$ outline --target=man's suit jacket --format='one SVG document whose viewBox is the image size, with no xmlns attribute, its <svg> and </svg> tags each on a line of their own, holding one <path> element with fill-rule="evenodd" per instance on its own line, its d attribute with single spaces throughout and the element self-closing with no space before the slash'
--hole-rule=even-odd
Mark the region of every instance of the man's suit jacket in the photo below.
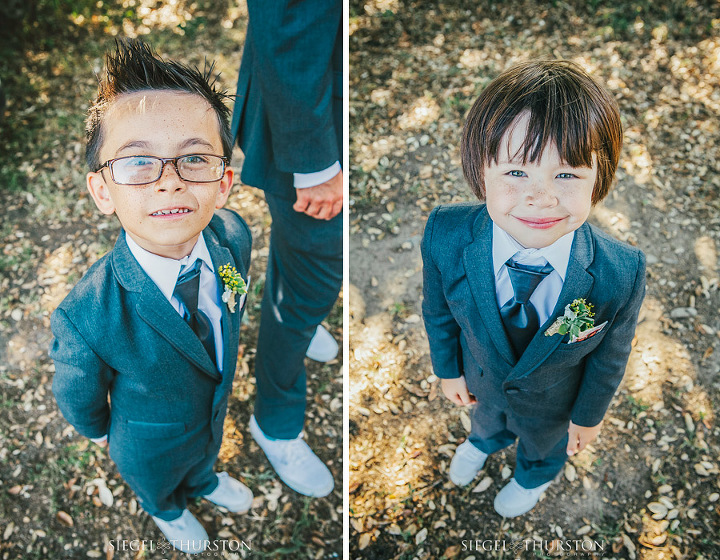
<svg viewBox="0 0 720 560">
<path fill-rule="evenodd" d="M 454 378 L 465 375 L 469 390 L 477 397 L 480 406 L 488 399 L 505 399 L 513 412 L 520 417 L 567 421 L 583 426 L 594 426 L 601 421 L 624 374 L 640 307 L 645 293 L 645 259 L 641 251 L 615 240 L 586 223 L 576 230 L 565 281 L 554 312 L 538 332 L 520 358 L 516 359 L 502 323 L 496 298 L 492 259 L 492 222 L 484 204 L 460 204 L 435 207 L 428 220 L 422 245 L 424 267 L 423 312 L 434 370 L 439 378 Z M 595 324 L 608 323 L 599 333 L 585 340 L 569 344 L 567 335 L 544 336 L 545 331 L 575 298 L 584 298 L 594 306 Z"/>
<path fill-rule="evenodd" d="M 133 257 L 122 231 L 113 250 L 94 264 L 52 315 L 51 326 L 55 337 L 50 354 L 55 363 L 53 391 L 61 412 L 80 434 L 93 438 L 108 434 L 111 455 L 124 477 L 130 470 L 138 475 L 169 476 L 167 469 L 182 470 L 184 464 L 204 455 L 209 441 L 218 442 L 222 439 L 223 422 L 236 366 L 242 308 L 233 313 L 222 303 L 223 371 L 221 375 L 199 339 Z M 203 234 L 215 268 L 230 263 L 246 279 L 250 261 L 251 234 L 245 222 L 231 210 L 218 210 Z M 141 455 L 146 468 L 157 472 L 138 473 Z"/>
<path fill-rule="evenodd" d="M 237 87 L 237 95 L 232 122 L 232 132 L 245 156 L 241 176 L 242 182 L 285 198 L 295 199 L 292 173 L 311 173 L 326 169 L 336 161 L 342 162 L 342 99 L 343 83 L 342 60 L 342 3 L 335 0 L 274 1 L 248 0 L 249 21 Z"/>
</svg>

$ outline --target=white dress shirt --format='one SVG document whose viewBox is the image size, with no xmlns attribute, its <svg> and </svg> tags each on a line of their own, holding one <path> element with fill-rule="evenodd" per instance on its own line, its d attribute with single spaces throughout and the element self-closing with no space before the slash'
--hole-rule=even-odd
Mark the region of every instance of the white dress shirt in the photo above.
<svg viewBox="0 0 720 560">
<path fill-rule="evenodd" d="M 329 167 L 321 171 L 309 173 L 293 173 L 294 183 L 294 188 L 299 189 L 310 188 L 321 184 L 333 178 L 342 170 L 338 160 Z"/>
<path fill-rule="evenodd" d="M 126 238 L 129 249 L 140 265 L 157 286 L 178 313 L 183 316 L 185 311 L 181 302 L 173 294 L 181 270 L 188 265 L 192 266 L 197 258 L 202 261 L 198 299 L 198 308 L 203 311 L 210 321 L 213 329 L 218 370 L 222 373 L 223 343 L 221 321 L 222 317 L 221 298 L 217 278 L 214 272 L 214 267 L 202 233 L 189 255 L 179 260 L 163 257 L 149 252 L 142 248 L 127 234 Z"/>
<path fill-rule="evenodd" d="M 549 246 L 537 249 L 524 247 L 505 231 L 493 223 L 492 251 L 497 303 L 500 308 L 515 295 L 505 263 L 511 258 L 520 265 L 543 266 L 550 263 L 554 270 L 542 280 L 530 297 L 530 301 L 537 311 L 540 325 L 544 324 L 554 310 L 565 280 L 570 254 L 575 232 L 566 234 Z"/>
</svg>

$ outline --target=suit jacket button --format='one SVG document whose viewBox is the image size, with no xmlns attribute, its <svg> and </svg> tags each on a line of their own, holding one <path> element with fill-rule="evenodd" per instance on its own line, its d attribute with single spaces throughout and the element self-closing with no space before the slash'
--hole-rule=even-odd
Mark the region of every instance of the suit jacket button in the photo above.
<svg viewBox="0 0 720 560">
<path fill-rule="evenodd" d="M 513 387 L 509 388 L 506 391 L 507 394 L 516 394 L 520 392 L 520 389 Z"/>
</svg>

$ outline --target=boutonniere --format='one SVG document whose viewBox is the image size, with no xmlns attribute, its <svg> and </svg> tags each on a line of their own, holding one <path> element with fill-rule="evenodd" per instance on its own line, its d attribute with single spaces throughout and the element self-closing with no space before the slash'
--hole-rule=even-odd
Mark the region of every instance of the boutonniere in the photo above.
<svg viewBox="0 0 720 560">
<path fill-rule="evenodd" d="M 569 333 L 572 340 L 578 338 L 581 333 L 594 327 L 594 314 L 592 311 L 592 304 L 588 303 L 582 298 L 578 298 L 565 307 L 565 311 L 563 316 L 558 318 L 545 332 L 545 336 L 551 336 L 557 334 L 565 335 Z"/>
<path fill-rule="evenodd" d="M 237 271 L 235 267 L 228 264 L 219 267 L 219 273 L 224 285 L 224 291 L 222 295 L 222 301 L 226 303 L 231 313 L 235 312 L 236 303 L 235 298 L 235 294 L 243 295 L 247 293 L 247 286 L 245 281 Z"/>
</svg>

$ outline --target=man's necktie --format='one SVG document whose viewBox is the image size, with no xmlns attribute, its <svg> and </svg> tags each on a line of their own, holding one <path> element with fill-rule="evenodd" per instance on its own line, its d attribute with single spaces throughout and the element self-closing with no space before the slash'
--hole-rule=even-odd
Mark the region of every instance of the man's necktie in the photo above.
<svg viewBox="0 0 720 560">
<path fill-rule="evenodd" d="M 184 306 L 186 310 L 184 318 L 203 344 L 213 363 L 216 361 L 215 345 L 212 325 L 208 317 L 198 307 L 198 298 L 202 261 L 198 258 L 195 263 L 179 275 L 173 294 Z"/>
<path fill-rule="evenodd" d="M 533 292 L 544 278 L 554 269 L 549 263 L 543 267 L 536 266 L 520 265 L 509 259 L 506 264 L 510 279 L 514 292 L 514 297 L 501 307 L 500 312 L 505 329 L 518 358 L 522 355 L 539 328 L 539 320 L 537 311 L 529 300 Z"/>
</svg>

